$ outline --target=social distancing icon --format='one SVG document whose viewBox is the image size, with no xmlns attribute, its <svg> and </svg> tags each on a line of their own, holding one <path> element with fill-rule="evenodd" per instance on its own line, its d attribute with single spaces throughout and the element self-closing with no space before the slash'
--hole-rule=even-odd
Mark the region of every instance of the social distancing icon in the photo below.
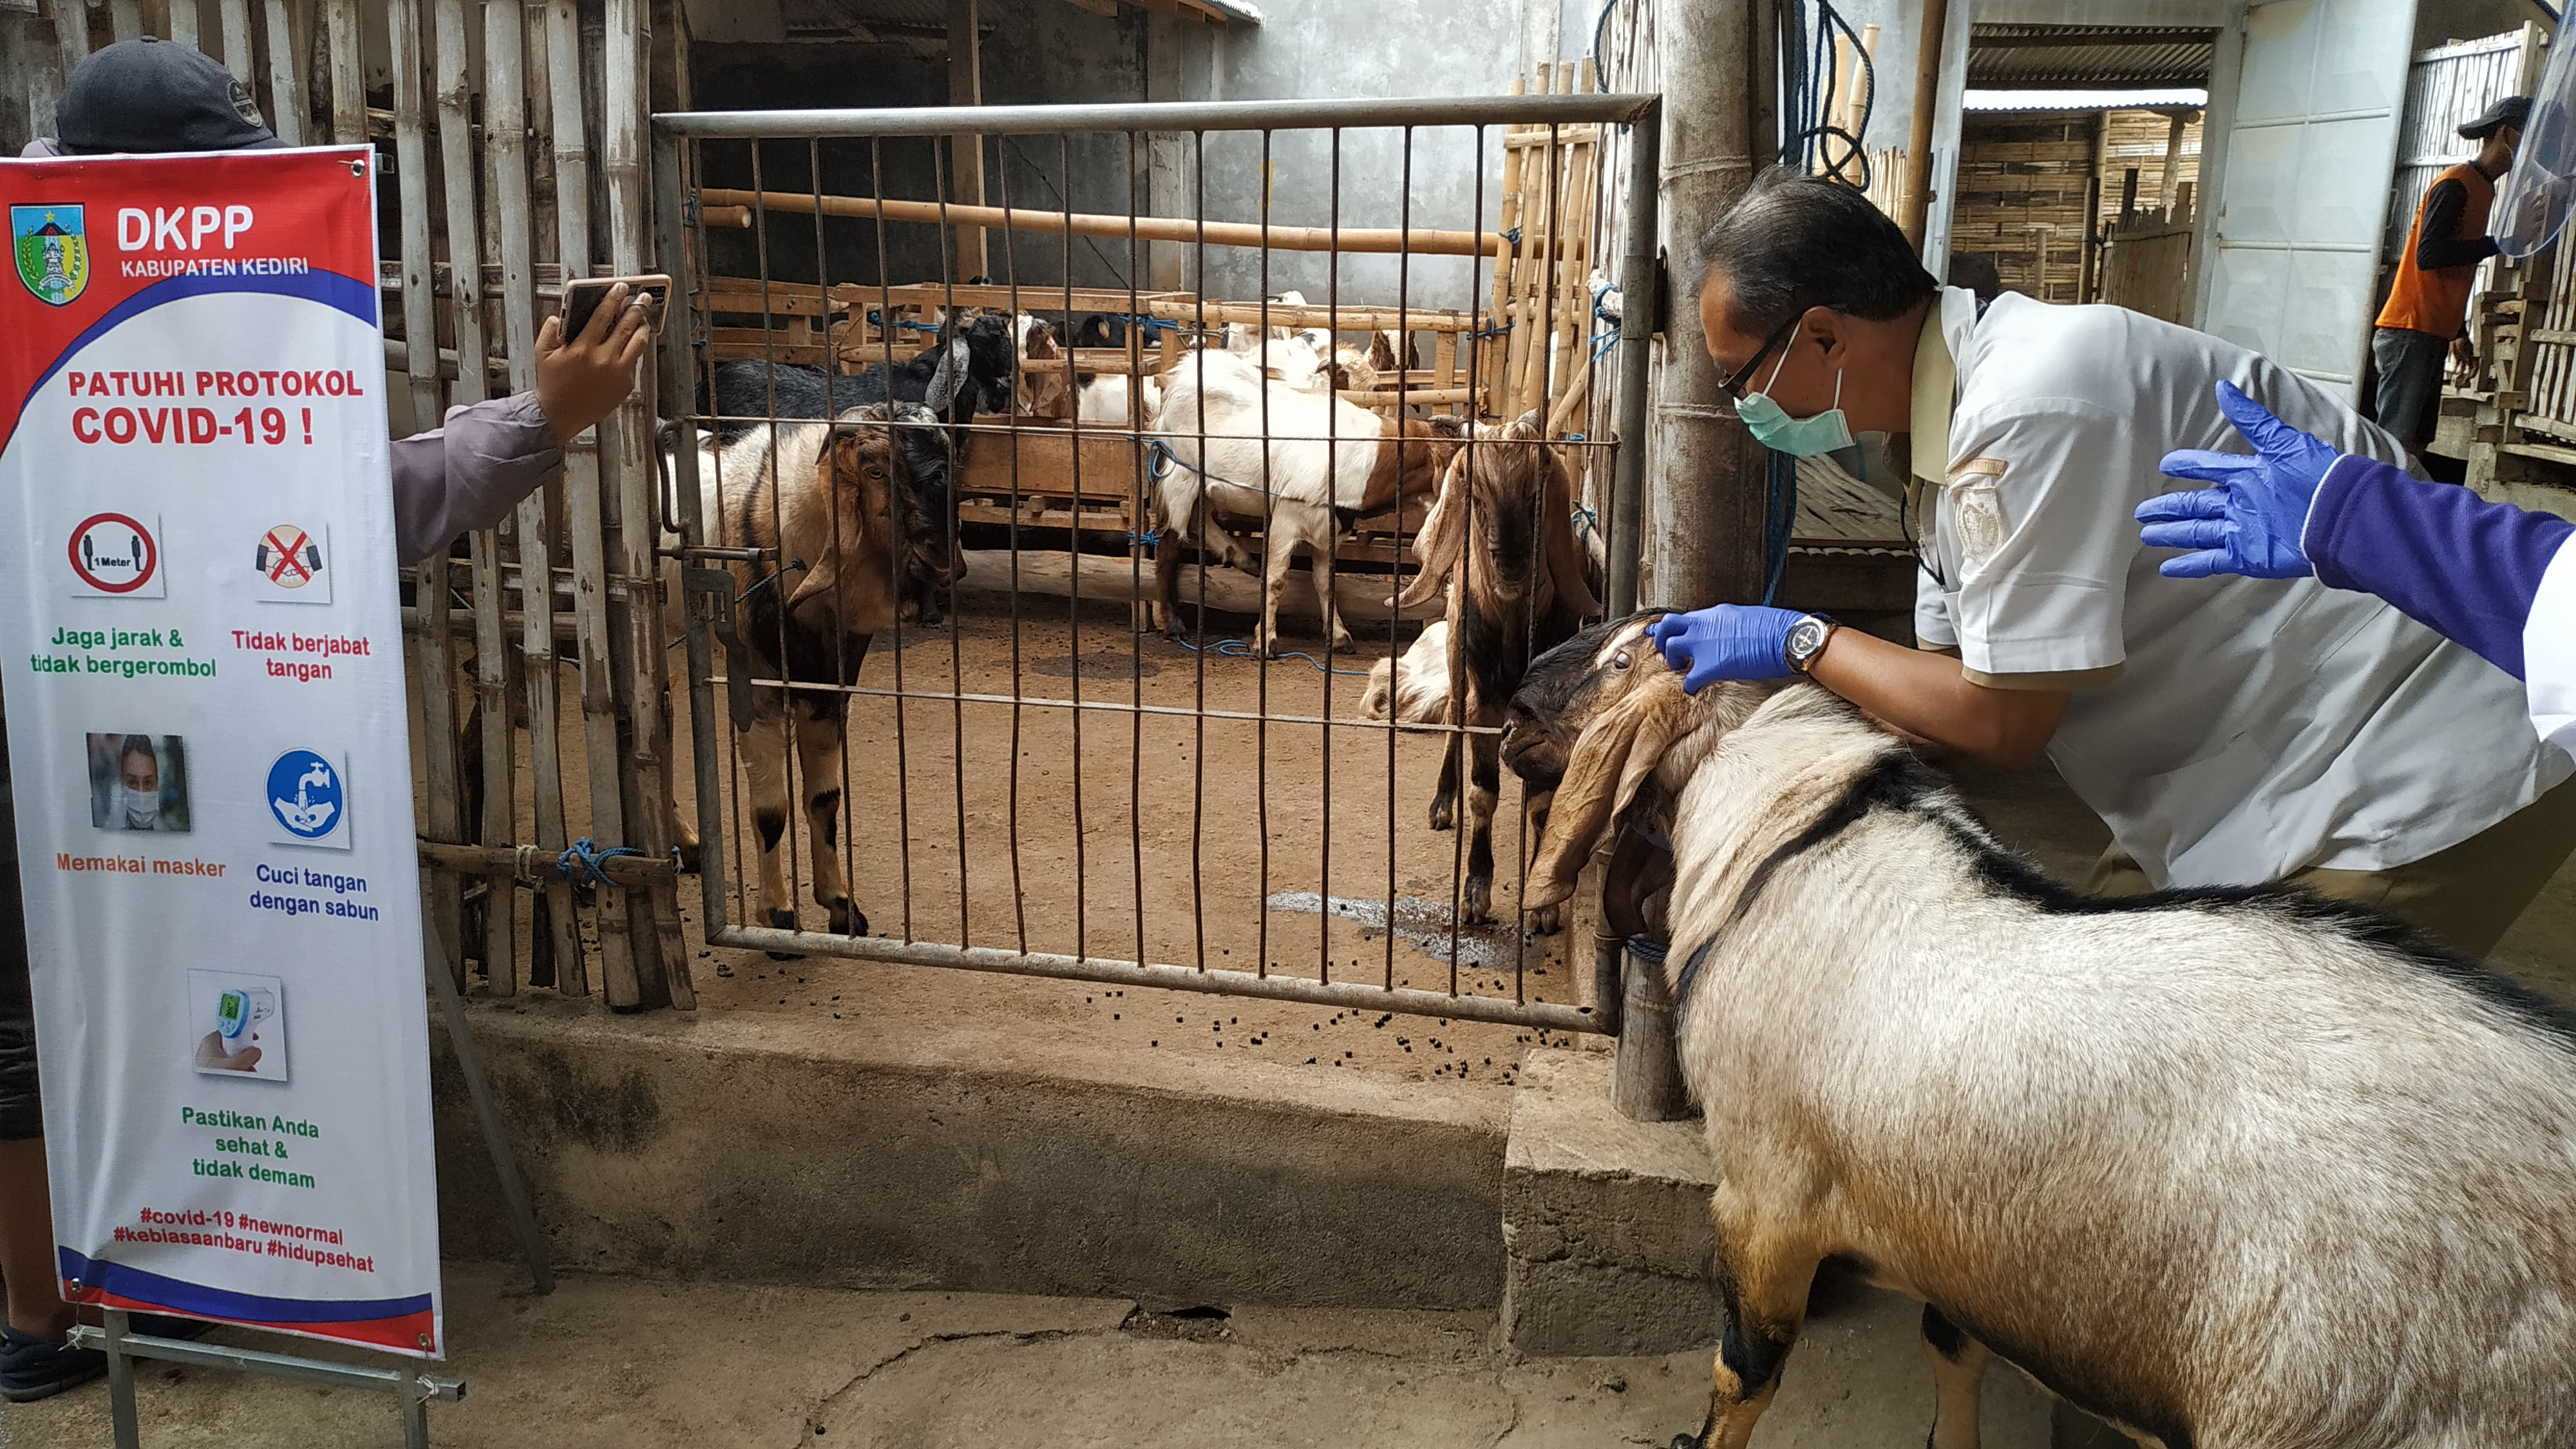
<svg viewBox="0 0 2576 1449">
<path fill-rule="evenodd" d="M 87 515 L 69 532 L 67 554 L 75 595 L 85 597 L 166 598 L 166 572 L 161 567 L 157 515 L 107 511 Z"/>
</svg>

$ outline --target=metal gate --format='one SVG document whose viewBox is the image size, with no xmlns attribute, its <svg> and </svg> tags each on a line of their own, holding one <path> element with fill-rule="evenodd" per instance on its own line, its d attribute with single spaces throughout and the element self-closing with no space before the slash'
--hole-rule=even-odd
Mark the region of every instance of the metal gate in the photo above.
<svg viewBox="0 0 2576 1449">
<path fill-rule="evenodd" d="M 1657 99 L 1592 93 L 1590 72 L 1561 67 L 1532 94 L 1478 99 L 667 114 L 652 121 L 659 244 L 690 306 L 663 353 L 665 504 L 683 618 L 704 930 L 711 944 L 1289 1000 L 1571 1031 L 1614 1030 L 1615 1000 L 1597 1004 L 1592 943 L 1534 934 L 1515 903 L 1535 834 L 1507 777 L 1493 818 L 1492 924 L 1471 921 L 1477 863 L 1466 826 L 1434 833 L 1429 811 L 1444 759 L 1462 767 L 1453 815 L 1473 814 L 1474 744 L 1499 732 L 1449 706 L 1420 721 L 1366 713 L 1371 674 L 1447 681 L 1447 655 L 1426 647 L 1420 677 L 1397 668 L 1415 626 L 1449 605 L 1395 605 L 1432 504 L 1454 486 L 1472 571 L 1531 578 L 1555 526 L 1572 531 L 1613 611 L 1633 607 L 1649 328 L 1617 329 L 1653 305 Z M 1515 531 L 1469 500 L 1475 477 L 1535 477 L 1552 454 L 1577 490 Z M 1212 555 L 1293 550 L 1306 537 L 1311 561 L 1266 589 Z M 1189 550 L 1167 500 L 1247 496 L 1258 515 L 1207 516 Z M 1226 423 L 1209 400 L 1258 396 L 1258 426 Z M 1268 601 L 1283 622 L 1265 652 L 1241 624 Z M 849 410 L 910 389 L 934 412 Z M 1335 649 L 1320 628 L 1327 596 L 1352 637 Z M 1543 623 L 1521 618 L 1522 646 L 1544 648 Z M 1623 256 L 1593 255 L 1615 224 Z"/>
</svg>

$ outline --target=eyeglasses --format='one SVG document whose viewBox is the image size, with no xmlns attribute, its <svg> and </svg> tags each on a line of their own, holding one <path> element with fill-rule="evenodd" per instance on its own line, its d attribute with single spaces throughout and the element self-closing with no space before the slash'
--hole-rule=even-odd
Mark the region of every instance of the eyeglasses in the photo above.
<svg viewBox="0 0 2576 1449">
<path fill-rule="evenodd" d="M 1745 394 L 1745 381 L 1774 351 L 1793 335 L 1798 324 L 1804 318 L 1802 314 L 1792 318 L 1773 333 L 1749 359 L 1720 382 L 1720 387 L 1731 400 L 1741 402 Z"/>
</svg>

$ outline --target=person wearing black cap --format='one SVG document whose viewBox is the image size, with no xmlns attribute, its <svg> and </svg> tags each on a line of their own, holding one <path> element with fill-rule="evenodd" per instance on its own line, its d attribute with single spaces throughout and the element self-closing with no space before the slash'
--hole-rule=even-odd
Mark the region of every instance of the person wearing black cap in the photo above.
<svg viewBox="0 0 2576 1449">
<path fill-rule="evenodd" d="M 562 448 L 626 399 L 651 338 L 651 302 L 613 287 L 580 336 L 564 339 L 559 319 L 548 318 L 536 342 L 536 387 L 531 391 L 448 410 L 441 427 L 392 442 L 391 461 L 398 553 L 405 564 L 437 555 L 462 533 L 494 525 L 562 466 Z M 46 1397 L 105 1374 L 104 1354 L 64 1342 L 74 1312 L 57 1294 L 35 1042 L 7 760 L 0 751 L 0 1285 L 5 1285 L 6 1313 L 0 1324 L 0 1399 L 19 1402 Z M 216 62 L 191 48 L 147 38 L 108 45 L 73 72 L 57 104 L 57 136 L 32 142 L 22 154 L 34 158 L 262 149 L 282 146 L 245 87 Z M 184 1323 L 157 1319 L 148 1331 L 185 1332 Z"/>
<path fill-rule="evenodd" d="M 2444 170 L 2428 188 L 2400 256 L 2390 295 L 2376 322 L 2371 352 L 2378 372 L 2375 418 L 2411 450 L 2419 451 L 2430 438 L 2446 349 L 2464 368 L 2476 365 L 2475 352 L 2465 333 L 2466 310 L 2477 264 L 2499 250 L 2485 231 L 2497 180 L 2510 168 L 2531 104 L 2529 97 L 2509 95 L 2457 129 L 2458 135 L 2482 143 L 2474 158 Z"/>
</svg>

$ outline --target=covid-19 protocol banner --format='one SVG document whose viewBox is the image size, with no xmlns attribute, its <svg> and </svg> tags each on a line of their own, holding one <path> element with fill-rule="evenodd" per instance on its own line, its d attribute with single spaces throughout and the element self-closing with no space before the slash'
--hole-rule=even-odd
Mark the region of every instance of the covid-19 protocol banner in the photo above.
<svg viewBox="0 0 2576 1449">
<path fill-rule="evenodd" d="M 222 1320 L 422 1355 L 441 1353 L 423 967 L 378 293 L 371 151 L 339 148 L 160 157 L 0 161 L 13 275 L 0 279 L 0 665 L 34 986 L 56 1244 L 67 1296 L 77 1301 Z"/>
</svg>

